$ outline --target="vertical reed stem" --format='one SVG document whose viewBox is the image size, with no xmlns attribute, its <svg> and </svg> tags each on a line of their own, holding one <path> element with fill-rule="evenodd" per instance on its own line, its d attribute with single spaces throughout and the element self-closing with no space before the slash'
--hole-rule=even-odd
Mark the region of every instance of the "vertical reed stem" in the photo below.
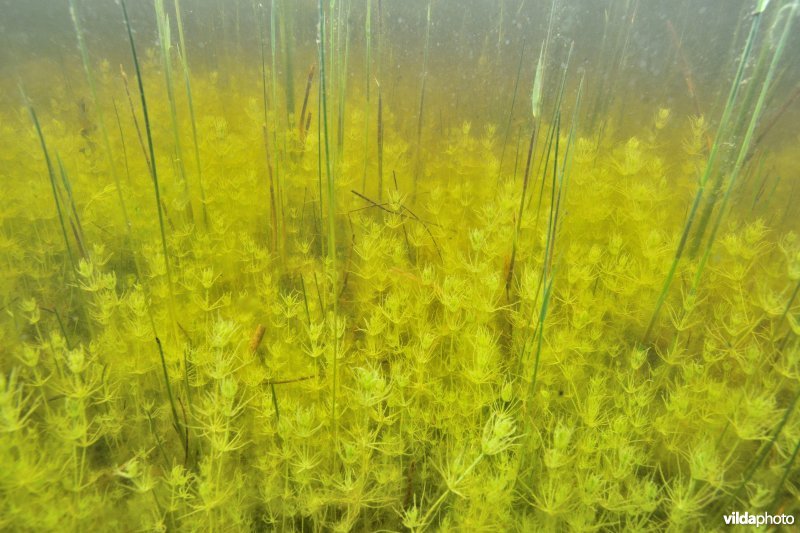
<svg viewBox="0 0 800 533">
<path fill-rule="evenodd" d="M 203 180 L 202 167 L 200 157 L 195 114 L 191 84 L 191 75 L 188 63 L 180 5 L 180 0 L 174 0 L 174 6 L 176 14 L 179 38 L 179 55 L 183 70 L 186 94 L 188 103 L 194 148 L 195 164 L 197 169 L 198 185 L 200 191 L 204 225 L 208 228 L 209 224 L 209 220 L 207 208 L 207 202 Z"/>
<path fill-rule="evenodd" d="M 175 329 L 176 319 L 174 304 L 174 287 L 171 266 L 169 258 L 161 196 L 158 180 L 158 176 L 149 116 L 141 72 L 125 0 L 121 0 L 121 4 L 136 74 L 143 114 L 151 164 L 151 173 L 154 189 L 156 205 L 158 216 L 162 247 L 164 257 L 167 280 L 170 295 L 169 302 L 170 317 Z"/>
<path fill-rule="evenodd" d="M 325 157 L 325 173 L 327 177 L 328 223 L 328 258 L 330 263 L 332 288 L 331 297 L 332 322 L 331 326 L 332 346 L 332 397 L 331 418 L 334 441 L 334 451 L 338 448 L 337 392 L 338 382 L 338 342 L 337 321 L 338 301 L 336 262 L 335 207 L 335 179 L 331 168 L 330 157 L 326 85 L 325 28 L 326 22 L 322 0 L 318 0 L 319 20 L 320 94 L 322 132 L 324 141 Z"/>
</svg>

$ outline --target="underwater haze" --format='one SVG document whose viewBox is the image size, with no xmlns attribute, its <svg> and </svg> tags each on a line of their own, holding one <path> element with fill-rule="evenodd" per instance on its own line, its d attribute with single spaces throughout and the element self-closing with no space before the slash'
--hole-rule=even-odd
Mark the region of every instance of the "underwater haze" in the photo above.
<svg viewBox="0 0 800 533">
<path fill-rule="evenodd" d="M 699 1 L 433 0 L 0 0 L 0 531 L 723 531 L 735 524 L 791 531 L 800 509 L 800 0 Z"/>
</svg>

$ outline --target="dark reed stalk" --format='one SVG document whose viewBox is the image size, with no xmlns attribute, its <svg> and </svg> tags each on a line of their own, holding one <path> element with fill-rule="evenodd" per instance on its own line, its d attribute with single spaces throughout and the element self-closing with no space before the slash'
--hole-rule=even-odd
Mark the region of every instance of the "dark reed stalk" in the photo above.
<svg viewBox="0 0 800 533">
<path fill-rule="evenodd" d="M 268 119 L 268 98 L 266 60 L 266 50 L 264 34 L 264 12 L 263 5 L 259 3 L 256 5 L 254 1 L 255 14 L 259 32 L 259 39 L 261 62 L 262 99 L 263 107 L 263 123 L 267 125 Z"/>
<path fill-rule="evenodd" d="M 73 0 L 69 0 L 69 8 L 70 14 L 76 34 L 79 49 L 85 73 L 97 114 L 99 124 L 103 139 L 107 162 L 117 191 L 117 197 L 125 224 L 127 238 L 129 246 L 131 243 L 131 224 L 124 198 L 121 185 L 115 164 L 113 160 L 113 154 L 103 111 L 97 93 L 96 87 L 89 60 L 88 53 L 75 9 Z"/>
<path fill-rule="evenodd" d="M 319 257 L 322 258 L 324 254 L 324 240 L 322 228 L 322 219 L 324 211 L 323 176 L 323 157 L 322 130 L 323 124 L 321 116 L 317 122 L 317 144 L 318 148 L 317 152 L 318 156 L 317 167 L 318 200 L 319 216 L 316 213 L 316 205 L 312 211 L 319 243 Z M 318 109 L 322 111 L 322 104 L 321 91 L 318 87 L 317 96 Z"/>
<path fill-rule="evenodd" d="M 727 499 L 720 502 L 719 507 L 726 506 L 728 507 L 739 499 L 752 477 L 764 461 L 774 446 L 778 438 L 794 412 L 795 407 L 800 396 L 800 391 L 795 393 L 785 411 L 783 416 L 773 431 L 768 441 L 762 445 L 758 453 L 745 470 L 741 481 L 737 486 L 736 490 L 732 491 Z"/>
<path fill-rule="evenodd" d="M 536 328 L 532 337 L 537 339 L 536 351 L 534 355 L 534 365 L 530 385 L 527 393 L 525 397 L 527 399 L 532 397 L 535 391 L 535 386 L 538 378 L 538 374 L 543 346 L 543 333 L 544 325 L 551 300 L 554 276 L 551 275 L 547 281 L 542 299 L 542 303 L 538 315 Z M 527 341 L 525 344 L 525 350 L 527 353 Z"/>
<path fill-rule="evenodd" d="M 378 201 L 382 202 L 383 182 L 383 137 L 384 133 L 383 126 L 382 99 L 382 93 L 380 83 L 378 83 L 378 99 L 377 122 L 377 146 L 378 154 L 377 152 L 378 172 Z"/>
<path fill-rule="evenodd" d="M 538 120 L 541 115 L 544 74 L 545 52 L 548 46 L 547 39 L 542 45 L 532 87 L 531 97 L 533 124 L 526 163 L 525 172 L 523 176 L 523 186 L 512 246 L 512 251 L 510 259 L 505 288 L 507 296 L 510 300 L 510 288 L 513 277 L 513 271 L 515 263 L 519 235 L 526 202 L 531 166 L 533 158 L 538 130 Z M 566 82 L 566 77 L 572 53 L 573 45 L 571 45 L 563 71 L 560 90 L 556 104 L 556 117 L 560 116 L 560 109 Z M 540 194 L 540 207 L 544 183 L 543 179 Z M 556 149 L 558 145 L 558 139 L 556 139 Z M 556 130 L 559 125 L 556 121 Z M 537 212 L 537 225 L 538 223 L 538 210 Z"/>
<path fill-rule="evenodd" d="M 414 255 L 410 243 L 406 226 L 403 223 L 402 227 L 408 255 L 409 263 L 414 263 Z M 392 174 L 395 190 L 395 191 L 399 193 L 399 188 L 396 175 L 396 171 L 393 169 Z"/>
<path fill-rule="evenodd" d="M 265 123 L 262 128 L 266 155 L 266 162 L 268 170 L 269 180 L 270 206 L 272 234 L 273 251 L 279 251 L 278 238 L 278 220 L 277 216 L 275 192 L 273 171 L 269 146 L 269 134 Z"/>
<path fill-rule="evenodd" d="M 339 4 L 339 10 L 338 19 L 339 23 L 344 25 L 343 30 L 337 31 L 336 49 L 339 56 L 336 63 L 337 67 L 336 74 L 339 74 L 335 79 L 338 91 L 337 132 L 337 163 L 343 160 L 344 155 L 345 137 L 346 100 L 347 88 L 347 79 L 349 55 L 350 31 L 350 16 L 351 4 L 349 0 L 342 0 Z"/>
<path fill-rule="evenodd" d="M 304 131 L 305 133 L 303 139 L 303 144 L 305 144 L 305 140 L 307 136 L 307 132 L 309 131 L 311 123 L 312 117 L 312 112 L 309 110 L 306 117 L 305 122 Z"/>
<path fill-rule="evenodd" d="M 148 424 L 151 432 L 156 442 L 157 447 L 162 457 L 165 466 L 169 466 L 170 462 L 167 457 L 166 453 L 164 449 L 162 441 L 158 433 L 155 429 L 153 419 L 149 409 L 144 409 L 145 413 L 148 420 Z"/>
<path fill-rule="evenodd" d="M 121 4 L 136 74 L 144 121 L 150 157 L 152 178 L 161 239 L 168 285 L 170 295 L 169 302 L 170 317 L 174 327 L 176 323 L 174 305 L 174 287 L 171 266 L 169 257 L 160 190 L 154 148 L 146 99 L 140 67 L 125 0 L 121 0 Z"/>
<path fill-rule="evenodd" d="M 186 392 L 187 402 L 189 405 L 190 413 L 193 418 L 196 416 L 193 406 L 191 388 L 189 380 L 190 373 L 192 373 L 194 368 L 190 362 L 188 356 L 188 352 L 192 349 L 193 343 L 183 327 L 178 322 L 178 326 L 183 333 L 187 340 L 187 344 L 183 351 L 183 361 L 184 367 L 183 380 L 183 384 Z M 189 429 L 186 423 L 187 440 L 188 438 L 188 433 Z M 186 422 L 186 416 L 184 411 L 184 419 Z"/>
<path fill-rule="evenodd" d="M 762 177 L 754 195 L 750 211 L 752 213 L 760 201 L 766 189 L 766 186 L 770 178 L 770 172 L 763 172 Z"/>
<path fill-rule="evenodd" d="M 85 244 L 86 241 L 82 225 L 77 210 L 72 192 L 70 181 L 59 154 L 55 153 L 63 186 L 69 202 L 72 217 L 70 221 L 71 228 L 83 260 L 89 257 Z"/>
<path fill-rule="evenodd" d="M 422 173 L 422 141 L 423 119 L 425 98 L 428 70 L 428 66 L 430 39 L 432 0 L 428 0 L 424 50 L 418 111 L 417 140 L 417 145 L 416 162 L 414 176 L 414 188 L 412 197 L 416 199 L 418 180 Z"/>
<path fill-rule="evenodd" d="M 143 138 L 141 130 L 129 88 L 127 75 L 122 65 L 120 65 L 120 71 L 128 101 L 131 114 L 137 134 L 137 137 L 150 174 L 152 179 L 153 168 L 150 157 L 148 154 Z"/>
<path fill-rule="evenodd" d="M 259 324 L 254 333 L 249 344 L 249 350 L 251 355 L 255 356 L 265 334 L 266 330 L 265 326 Z M 280 410 L 276 392 L 275 385 L 282 382 L 271 381 L 269 382 L 273 404 L 276 414 L 276 423 L 280 421 Z"/>
<path fill-rule="evenodd" d="M 764 125 L 759 134 L 755 139 L 747 159 L 752 158 L 760 144 L 763 140 L 780 120 L 795 105 L 795 101 L 800 97 L 800 86 L 797 86 L 792 93 L 781 106 L 769 118 L 764 121 Z"/>
<path fill-rule="evenodd" d="M 182 144 L 180 137 L 172 71 L 171 44 L 171 36 L 169 19 L 164 10 L 163 0 L 155 0 L 155 7 L 162 62 L 168 99 L 173 138 L 176 154 L 175 161 L 179 178 L 183 188 L 185 207 L 187 216 L 190 222 L 194 220 L 193 209 L 186 170 Z"/>
<path fill-rule="evenodd" d="M 131 185 L 131 180 L 128 156 L 126 143 L 117 106 L 116 101 L 112 99 L 113 109 L 114 107 L 115 116 L 118 127 L 122 149 L 126 173 L 126 177 L 129 185 Z"/>
<path fill-rule="evenodd" d="M 366 193 L 366 182 L 369 158 L 369 132 L 370 90 L 372 81 L 370 76 L 371 62 L 371 44 L 372 40 L 371 23 L 371 12 L 372 0 L 366 0 L 365 29 L 364 37 L 365 45 L 365 91 L 364 114 L 364 129 L 365 133 L 364 146 L 364 166 L 362 178 L 362 185 L 361 189 L 362 193 Z"/>
<path fill-rule="evenodd" d="M 264 33 L 264 10 L 263 5 L 253 3 L 259 32 L 259 39 L 261 62 L 262 99 L 263 107 L 263 118 L 262 131 L 264 139 L 265 154 L 268 172 L 269 181 L 268 185 L 270 194 L 270 216 L 272 231 L 272 240 L 273 250 L 282 253 L 282 248 L 279 242 L 279 223 L 280 217 L 278 213 L 278 192 L 276 188 L 276 180 L 272 154 L 269 148 L 268 111 L 268 89 L 266 43 Z M 275 42 L 273 37 L 272 44 L 272 52 L 273 70 L 275 66 Z M 274 10 L 271 14 L 271 30 L 274 30 Z M 273 89 L 273 105 L 275 105 L 277 96 L 274 86 Z M 275 84 L 275 76 L 273 71 L 272 83 Z M 273 141 L 278 140 L 273 135 Z"/>
<path fill-rule="evenodd" d="M 560 114 L 563 100 L 566 88 L 566 78 L 574 47 L 574 42 L 572 42 L 569 49 L 566 61 L 562 70 L 562 74 L 551 121 L 548 134 L 548 143 L 545 156 L 540 158 L 539 169 L 538 173 L 542 176 L 537 211 L 537 228 L 541 210 L 545 181 L 545 177 L 548 173 L 547 168 L 549 164 L 549 157 L 552 146 L 553 138 L 559 134 L 555 131 L 556 119 Z M 529 203 L 533 201 L 532 196 Z M 548 45 L 545 44 L 545 50 Z"/>
<path fill-rule="evenodd" d="M 289 7 L 287 10 L 287 0 L 282 0 L 280 8 L 279 34 L 284 61 L 284 87 L 286 106 L 286 116 L 287 122 L 290 128 L 289 119 L 290 114 L 294 112 L 295 108 L 293 55 L 294 29 L 292 21 L 294 2 L 288 2 Z"/>
<path fill-rule="evenodd" d="M 727 100 L 714 142 L 710 151 L 705 170 L 699 181 L 699 186 L 691 207 L 675 253 L 664 283 L 660 292 L 653 312 L 642 339 L 642 344 L 647 345 L 661 310 L 665 302 L 679 263 L 686 247 L 693 224 L 705 192 L 706 186 L 712 173 L 722 142 L 722 138 L 727 130 L 739 92 L 745 69 L 748 62 L 760 27 L 763 11 L 759 11 L 753 15 L 753 20 L 745 46 L 743 50 L 734 80 L 729 91 Z"/>
<path fill-rule="evenodd" d="M 73 345 L 69 338 L 66 328 L 61 315 L 56 307 L 50 308 L 39 306 L 44 311 L 50 312 L 54 315 L 59 326 L 59 330 L 64 338 L 68 351 L 73 349 Z M 60 373 L 60 366 L 57 360 L 53 359 Z"/>
<path fill-rule="evenodd" d="M 164 379 L 171 412 L 173 420 L 173 426 L 184 447 L 185 461 L 188 461 L 189 454 L 188 433 L 184 432 L 182 428 L 188 429 L 188 427 L 181 423 L 177 413 L 174 396 L 171 385 L 169 374 L 161 341 L 158 336 L 155 336 L 155 341 L 157 345 L 162 366 L 163 375 Z"/>
<path fill-rule="evenodd" d="M 522 138 L 522 133 L 521 128 L 519 128 L 517 137 L 517 141 L 515 145 L 514 166 L 512 177 L 512 181 L 516 183 L 516 179 L 519 165 L 520 150 Z"/>
<path fill-rule="evenodd" d="M 696 257 L 700 249 L 708 227 L 720 197 L 724 193 L 723 188 L 727 173 L 721 170 L 712 177 L 709 193 L 704 199 L 704 204 L 701 210 L 691 244 L 688 249 L 688 257 Z M 755 80 L 764 79 L 766 69 L 769 63 L 768 56 L 771 47 L 763 46 L 753 68 L 749 74 L 750 79 Z M 729 139 L 740 139 L 744 134 L 750 114 L 740 111 L 734 120 L 729 135 Z M 739 109 L 744 110 L 753 108 L 753 103 L 758 94 L 758 83 L 749 83 L 745 88 Z"/>
<path fill-rule="evenodd" d="M 412 220 L 420 223 L 428 234 L 441 260 L 443 260 L 441 249 L 428 225 L 432 225 L 441 228 L 441 226 L 432 222 L 421 219 L 410 209 L 406 206 L 402 206 L 399 211 L 389 209 L 385 203 L 379 203 L 360 193 L 352 189 L 351 193 L 371 204 L 366 208 L 377 208 L 388 213 L 396 215 L 403 219 Z M 359 211 L 357 209 L 350 212 Z"/>
<path fill-rule="evenodd" d="M 785 21 L 781 37 L 770 62 L 769 68 L 764 78 L 746 131 L 739 147 L 738 155 L 728 179 L 728 183 L 715 217 L 704 252 L 697 267 L 689 293 L 690 297 L 694 297 L 697 292 L 702 275 L 710 257 L 713 245 L 727 210 L 727 205 L 731 197 L 731 193 L 741 171 L 748 153 L 763 106 L 775 75 L 780 58 L 789 35 L 792 19 L 798 4 L 793 4 L 792 11 Z M 777 20 L 773 25 L 777 25 Z"/>
<path fill-rule="evenodd" d="M 522 366 L 528 356 L 530 349 L 530 344 L 536 337 L 538 330 L 538 325 L 532 335 L 526 338 L 522 345 L 522 351 L 517 363 L 518 373 L 521 373 Z M 535 303 L 539 298 L 543 285 L 547 291 L 546 278 L 546 271 L 544 267 L 547 260 L 547 254 L 549 247 L 546 243 L 545 250 L 545 255 L 542 264 L 542 273 L 537 284 L 536 294 L 533 300 Z M 561 126 L 561 114 L 557 110 L 555 116 L 551 130 L 551 142 L 553 137 L 558 138 Z M 531 309 L 531 314 L 529 321 L 532 325 L 535 318 L 533 309 Z M 542 176 L 542 186 L 541 190 L 544 191 L 544 184 L 547 177 L 544 173 Z M 548 146 L 545 157 L 550 158 L 550 151 L 553 146 Z M 558 149 L 556 146 L 556 154 L 552 161 L 558 160 Z M 550 238 L 549 230 L 546 237 Z M 538 213 L 536 225 L 538 228 Z M 545 166 L 546 173 L 549 166 Z M 540 305 L 540 314 L 543 308 Z M 542 195 L 540 191 L 540 203 Z"/>
<path fill-rule="evenodd" d="M 348 222 L 350 230 L 350 243 L 347 253 L 347 255 L 343 262 L 344 263 L 342 281 L 337 296 L 340 300 L 344 295 L 347 288 L 350 277 L 353 253 L 356 245 L 356 234 L 352 220 L 348 212 Z"/>
<path fill-rule="evenodd" d="M 538 227 L 544 197 L 544 193 L 546 182 L 546 178 L 551 160 L 551 155 L 554 142 L 554 139 L 559 133 L 556 128 L 558 124 L 557 119 L 559 115 L 557 112 L 553 119 L 552 126 L 550 126 L 548 134 L 547 144 L 541 159 L 540 164 L 541 171 L 538 172 L 541 176 L 536 214 L 536 227 Z"/>
<path fill-rule="evenodd" d="M 555 196 L 557 191 L 556 182 L 558 174 L 558 158 L 559 154 L 561 114 L 559 110 L 556 119 L 556 129 L 553 165 L 553 171 L 551 187 L 551 194 L 550 211 L 548 219 L 548 229 L 545 252 L 545 258 L 542 269 L 542 275 L 543 279 L 547 279 L 549 259 L 552 252 L 552 241 L 554 234 L 555 216 L 554 218 L 556 201 Z"/>
<path fill-rule="evenodd" d="M 510 299 L 509 289 L 512 281 L 517 250 L 518 241 L 527 194 L 531 166 L 535 144 L 536 136 L 538 129 L 538 123 L 534 121 L 531 132 L 523 180 L 522 192 L 520 198 L 520 202 L 512 244 L 512 248 L 506 280 L 505 288 L 507 299 Z"/>
<path fill-rule="evenodd" d="M 382 17 L 383 13 L 382 4 L 382 0 L 378 0 L 377 11 L 377 72 L 376 81 L 378 93 L 377 132 L 378 184 L 378 201 L 381 202 L 383 193 L 383 133 L 382 94 L 381 83 L 382 79 L 383 21 Z"/>
<path fill-rule="evenodd" d="M 308 127 L 305 126 L 307 105 L 312 85 L 314 74 L 315 66 L 312 64 L 309 69 L 305 91 L 300 115 L 297 119 L 297 126 L 301 145 L 304 145 Z"/>
<path fill-rule="evenodd" d="M 271 79 L 272 103 L 275 113 L 275 121 L 277 122 L 278 104 L 278 98 L 277 93 L 278 83 L 277 79 L 278 71 L 278 50 L 277 39 L 278 9 L 276 5 L 276 0 L 271 0 L 270 7 L 270 45 L 271 67 Z M 274 134 L 277 135 L 277 124 L 274 126 Z"/>
<path fill-rule="evenodd" d="M 581 107 L 582 101 L 583 90 L 585 78 L 582 77 L 579 84 L 571 122 L 569 131 L 567 135 L 567 144 L 565 148 L 559 179 L 558 192 L 556 199 L 555 213 L 553 218 L 552 237 L 549 242 L 550 244 L 550 253 L 549 260 L 552 264 L 554 246 L 557 233 L 559 228 L 559 224 L 563 224 L 563 216 L 561 216 L 561 206 L 562 202 L 566 197 L 569 184 L 570 171 L 572 162 L 573 146 L 577 135 L 579 120 L 579 111 Z"/>
<path fill-rule="evenodd" d="M 278 59 L 278 46 L 277 42 L 279 9 L 276 4 L 277 0 L 272 0 L 270 7 L 270 32 L 271 70 L 272 104 L 274 113 L 272 126 L 273 136 L 273 141 L 272 145 L 274 150 L 273 165 L 274 173 L 277 216 L 279 227 L 279 246 L 283 251 L 285 235 L 283 233 L 284 224 L 283 203 L 284 191 L 282 176 L 282 163 L 278 133 L 279 102 L 277 93 L 279 64 Z M 288 104 L 288 94 L 284 93 L 284 103 Z M 290 109 L 286 107 L 287 115 Z M 282 139 L 285 141 L 285 134 Z"/>
<path fill-rule="evenodd" d="M 501 177 L 503 164 L 507 145 L 511 130 L 514 109 L 518 92 L 519 81 L 520 79 L 526 43 L 525 39 L 523 38 L 514 86 L 512 94 L 512 98 L 505 127 L 504 138 L 501 150 L 501 154 L 498 167 L 497 183 L 498 185 Z"/>
<path fill-rule="evenodd" d="M 24 102 L 27 108 L 37 134 L 45 160 L 47 168 L 53 196 L 67 253 L 73 273 L 77 271 L 77 265 L 70 245 L 63 211 L 57 189 L 55 173 L 52 163 L 35 109 L 24 91 L 23 87 L 20 84 L 19 88 Z"/>
<path fill-rule="evenodd" d="M 744 203 L 747 198 L 745 198 L 746 188 L 754 178 L 754 176 L 760 176 L 762 182 L 765 178 L 766 174 L 764 168 L 766 160 L 766 153 L 761 156 L 755 165 L 749 165 L 748 171 L 742 180 L 739 188 L 742 192 L 739 204 L 742 209 Z M 755 202 L 751 202 L 750 211 L 751 215 L 755 207 Z"/>
<path fill-rule="evenodd" d="M 271 67 L 271 77 L 272 103 L 275 113 L 275 119 L 277 123 L 278 104 L 277 89 L 278 85 L 277 78 L 278 69 L 277 48 L 277 18 L 278 16 L 276 4 L 276 0 L 271 0 L 270 7 L 270 41 Z M 276 136 L 277 134 L 277 126 L 274 128 Z"/>
<path fill-rule="evenodd" d="M 555 266 L 552 266 L 554 249 L 559 226 L 562 219 L 560 208 L 562 200 L 566 195 L 569 178 L 571 147 L 577 134 L 578 111 L 582 100 L 583 78 L 579 84 L 578 93 L 565 149 L 560 174 L 558 166 L 561 113 L 558 111 L 556 116 L 555 137 L 555 146 L 551 195 L 551 202 L 547 236 L 541 278 L 538 285 L 545 287 L 537 325 L 534 335 L 537 339 L 537 346 L 534 358 L 534 368 L 530 388 L 526 398 L 534 395 L 543 344 L 543 334 L 544 324 L 552 297 L 553 284 L 555 277 Z"/>
<path fill-rule="evenodd" d="M 307 325 L 309 326 L 311 325 L 310 312 L 308 303 L 308 299 L 306 287 L 304 277 L 302 273 L 300 273 L 301 288 L 302 290 L 304 305 L 305 312 L 307 321 Z"/>
<path fill-rule="evenodd" d="M 553 252 L 560 222 L 563 218 L 561 214 L 561 201 L 565 198 L 569 180 L 569 171 L 571 167 L 571 148 L 577 135 L 578 115 L 582 100 L 584 79 L 582 78 L 579 86 L 566 146 L 560 174 L 558 166 L 561 113 L 559 109 L 556 113 L 555 124 L 555 148 L 552 183 L 550 212 L 542 271 L 538 285 L 537 296 L 543 285 L 545 289 L 539 312 L 537 325 L 532 337 L 527 338 L 523 345 L 523 351 L 518 364 L 520 369 L 529 348 L 529 344 L 532 338 L 537 338 L 537 343 L 532 378 L 526 400 L 534 393 L 537 380 L 543 342 L 543 329 L 552 295 L 555 266 L 548 267 L 553 261 Z"/>
<path fill-rule="evenodd" d="M 331 425 L 335 451 L 338 447 L 337 389 L 338 385 L 338 343 L 336 322 L 338 309 L 337 298 L 336 256 L 335 205 L 335 178 L 331 168 L 327 100 L 326 60 L 325 53 L 325 34 L 326 20 L 322 0 L 318 0 L 319 22 L 319 47 L 320 79 L 320 120 L 325 152 L 325 174 L 327 178 L 328 224 L 328 257 L 331 267 L 331 306 L 333 323 L 331 327 L 332 343 L 332 389 L 331 412 Z M 323 146 L 319 147 L 321 154 Z M 338 456 L 335 452 L 334 457 Z"/>
<path fill-rule="evenodd" d="M 191 83 L 191 75 L 189 67 L 180 6 L 180 0 L 174 0 L 174 6 L 177 23 L 179 39 L 179 58 L 182 66 L 185 88 L 190 116 L 190 120 L 194 150 L 194 155 L 197 172 L 198 186 L 200 190 L 204 224 L 207 229 L 209 225 L 209 221 L 201 161 L 200 156 L 195 113 Z"/>
</svg>

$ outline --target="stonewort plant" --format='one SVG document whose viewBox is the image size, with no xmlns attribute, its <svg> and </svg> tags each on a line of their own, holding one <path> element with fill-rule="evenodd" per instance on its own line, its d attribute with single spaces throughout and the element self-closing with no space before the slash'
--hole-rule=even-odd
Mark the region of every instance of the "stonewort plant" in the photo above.
<svg viewBox="0 0 800 533">
<path fill-rule="evenodd" d="M 304 93 L 292 85 L 293 35 L 302 29 L 290 2 L 244 3 L 260 57 L 255 68 L 243 61 L 192 65 L 191 12 L 160 0 L 150 7 L 121 1 L 119 31 L 127 55 L 120 74 L 101 57 L 86 25 L 87 2 L 68 3 L 76 47 L 65 74 L 85 97 L 78 117 L 64 86 L 33 99 L 41 66 L 22 69 L 20 98 L 0 108 L 4 195 L 0 205 L 0 529 L 12 531 L 101 530 L 212 531 L 481 531 L 702 530 L 721 527 L 723 515 L 737 509 L 778 514 L 800 512 L 797 458 L 800 442 L 800 251 L 793 184 L 767 182 L 764 160 L 790 161 L 785 171 L 797 177 L 795 146 L 760 144 L 798 4 L 761 1 L 741 23 L 742 47 L 730 63 L 734 78 L 718 115 L 684 112 L 665 103 L 641 106 L 649 124 L 631 132 L 615 122 L 619 109 L 596 96 L 569 43 L 556 37 L 559 1 L 552 5 L 545 39 L 524 57 L 536 62 L 513 90 L 531 90 L 531 110 L 510 111 L 491 124 L 433 120 L 427 73 L 413 90 L 413 113 L 393 103 L 389 76 L 381 66 L 392 47 L 385 2 L 366 2 L 366 83 L 355 83 L 349 69 L 360 57 L 349 51 L 357 2 L 317 2 L 313 16 L 316 34 Z M 436 3 L 425 3 L 425 65 L 436 37 Z M 154 20 L 159 40 L 150 43 L 135 29 Z M 624 43 L 627 27 L 613 38 Z"/>
</svg>

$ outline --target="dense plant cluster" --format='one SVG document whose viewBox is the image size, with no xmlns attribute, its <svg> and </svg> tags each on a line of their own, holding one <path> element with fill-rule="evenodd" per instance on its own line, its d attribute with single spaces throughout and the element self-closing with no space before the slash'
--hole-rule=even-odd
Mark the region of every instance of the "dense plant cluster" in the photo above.
<svg viewBox="0 0 800 533">
<path fill-rule="evenodd" d="M 375 146 L 363 141 L 375 125 L 356 102 L 348 108 L 331 203 L 325 199 L 323 128 L 266 130 L 259 87 L 238 82 L 234 65 L 225 81 L 214 72 L 193 73 L 197 160 L 190 133 L 195 126 L 182 106 L 176 124 L 170 98 L 148 99 L 156 161 L 150 161 L 132 75 L 125 81 L 106 63 L 94 69 L 98 108 L 88 95 L 78 115 L 63 87 L 53 87 L 49 103 L 25 99 L 0 113 L 4 198 L 0 204 L 0 528 L 10 530 L 336 530 L 694 530 L 722 526 L 721 515 L 736 509 L 797 513 L 800 507 L 796 470 L 800 423 L 795 407 L 800 389 L 800 237 L 788 227 L 797 211 L 751 176 L 737 182 L 718 232 L 704 236 L 678 262 L 661 313 L 653 317 L 660 291 L 673 266 L 686 218 L 710 149 L 708 119 L 657 110 L 650 126 L 633 137 L 559 126 L 561 114 L 541 120 L 526 192 L 524 139 L 515 170 L 500 163 L 501 137 L 494 125 L 478 131 L 465 121 L 440 134 L 420 159 L 402 121 L 383 103 L 382 181 L 378 188 Z M 160 57 L 153 51 L 142 63 L 144 87 L 164 85 Z M 154 201 L 152 167 L 159 169 L 161 204 Z M 184 160 L 177 162 L 173 132 L 182 133 Z M 284 120 L 271 108 L 268 124 Z"/>
</svg>

